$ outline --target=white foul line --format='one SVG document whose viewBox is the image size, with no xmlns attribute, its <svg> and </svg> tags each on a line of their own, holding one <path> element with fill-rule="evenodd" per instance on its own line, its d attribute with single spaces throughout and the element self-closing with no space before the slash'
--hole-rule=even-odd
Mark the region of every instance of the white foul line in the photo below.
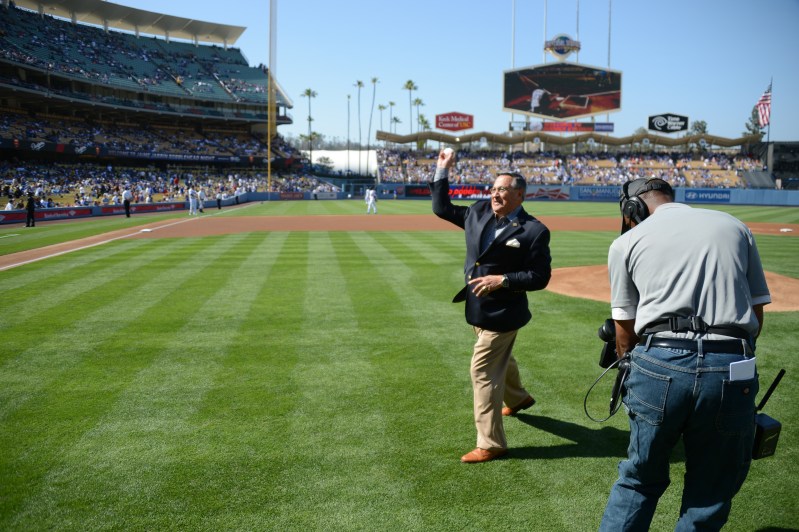
<svg viewBox="0 0 799 532">
<path fill-rule="evenodd" d="M 135 232 L 111 238 L 90 244 L 53 253 L 4 266 L 0 266 L 0 271 L 8 270 L 9 269 L 38 261 L 55 257 L 76 251 L 86 249 L 135 235 L 145 230 L 141 229 Z M 174 222 L 161 226 L 155 228 L 150 230 L 155 230 L 172 226 L 194 220 L 197 220 L 201 218 L 190 218 L 188 219 L 178 220 Z"/>
</svg>

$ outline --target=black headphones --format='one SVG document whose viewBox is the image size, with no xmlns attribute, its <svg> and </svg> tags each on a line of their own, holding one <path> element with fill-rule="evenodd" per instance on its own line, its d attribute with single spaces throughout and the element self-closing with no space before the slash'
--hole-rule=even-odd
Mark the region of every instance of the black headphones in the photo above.
<svg viewBox="0 0 799 532">
<path fill-rule="evenodd" d="M 674 194 L 672 187 L 665 181 L 659 178 L 641 178 L 635 180 L 629 181 L 623 184 L 620 199 L 620 210 L 623 218 L 628 218 L 638 224 L 644 220 L 650 215 L 649 210 L 646 204 L 639 196 L 654 189 L 668 194 L 673 200 Z M 626 225 L 623 219 L 622 233 L 629 229 Z"/>
</svg>

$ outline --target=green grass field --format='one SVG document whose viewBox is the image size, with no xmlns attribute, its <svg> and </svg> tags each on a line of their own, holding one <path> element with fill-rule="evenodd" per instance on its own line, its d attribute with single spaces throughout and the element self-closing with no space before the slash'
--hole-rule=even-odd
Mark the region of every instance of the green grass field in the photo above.
<svg viewBox="0 0 799 532">
<path fill-rule="evenodd" d="M 534 320 L 520 332 L 515 352 L 524 381 L 539 403 L 506 424 L 511 457 L 479 466 L 460 464 L 459 457 L 475 446 L 468 367 L 473 339 L 461 306 L 448 302 L 462 284 L 463 236 L 460 232 L 370 232 L 368 216 L 361 232 L 331 232 L 264 232 L 184 239 L 123 239 L 0 272 L 2 297 L 0 364 L 0 530 L 488 530 L 595 531 L 628 441 L 623 412 L 602 425 L 590 421 L 583 412 L 583 396 L 600 371 L 597 328 L 610 313 L 607 304 L 541 292 L 529 294 Z M 755 462 L 725 531 L 796 530 L 799 525 L 799 425 L 796 347 L 799 312 L 767 313 L 757 357 L 763 392 L 781 367 L 788 372 L 764 411 L 784 424 L 776 456 Z M 0 227 L 0 255 L 184 214 L 39 224 L 35 229 Z M 553 267 L 604 264 L 613 232 L 554 232 L 552 238 Z M 358 214 L 366 210 L 362 201 L 265 202 L 212 214 L 216 216 Z M 799 237 L 757 236 L 765 269 L 799 279 Z M 672 530 L 679 508 L 683 462 L 679 451 L 673 457 L 672 485 L 660 502 L 652 530 Z M 527 210 L 539 216 L 616 216 L 615 204 L 528 203 Z M 739 207 L 726 209 L 745 221 L 799 223 L 799 209 Z M 380 215 L 429 213 L 428 201 L 380 201 Z M 608 378 L 587 401 L 596 417 L 607 411 Z"/>
</svg>

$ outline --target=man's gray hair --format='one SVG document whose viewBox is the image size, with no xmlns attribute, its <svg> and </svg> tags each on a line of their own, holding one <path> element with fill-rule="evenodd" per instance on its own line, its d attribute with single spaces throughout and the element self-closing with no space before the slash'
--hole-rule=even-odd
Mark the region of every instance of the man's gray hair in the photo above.
<svg viewBox="0 0 799 532">
<path fill-rule="evenodd" d="M 517 172 L 500 172 L 497 176 L 507 176 L 512 178 L 511 186 L 515 189 L 526 189 L 527 184 L 526 180 L 523 175 Z"/>
</svg>

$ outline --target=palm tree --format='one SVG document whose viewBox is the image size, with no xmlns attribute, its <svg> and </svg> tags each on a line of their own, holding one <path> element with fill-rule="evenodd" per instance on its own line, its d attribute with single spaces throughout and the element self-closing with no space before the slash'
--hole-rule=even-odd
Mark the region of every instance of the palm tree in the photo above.
<svg viewBox="0 0 799 532">
<path fill-rule="evenodd" d="M 383 104 L 379 104 L 377 108 L 380 114 L 380 127 L 381 131 L 384 130 L 383 123 L 383 111 L 384 111 L 388 108 L 387 106 Z"/>
<path fill-rule="evenodd" d="M 422 131 L 430 131 L 430 123 L 427 118 L 423 115 L 418 115 L 417 119 L 419 123 L 419 126 Z M 425 139 L 422 145 L 422 149 L 426 150 L 427 146 L 427 140 Z M 417 141 L 417 146 L 419 144 Z"/>
<path fill-rule="evenodd" d="M 423 115 L 419 115 L 418 120 L 422 131 L 429 131 L 430 127 L 430 123 L 426 116 L 422 114 Z"/>
<path fill-rule="evenodd" d="M 317 132 L 311 131 L 308 135 L 304 134 L 299 135 L 301 142 L 307 142 L 309 146 L 309 150 L 312 146 L 313 142 L 320 139 L 321 135 Z"/>
<path fill-rule="evenodd" d="M 317 96 L 317 92 L 311 89 L 312 88 L 308 88 L 302 93 L 302 97 L 308 97 L 308 102 L 309 108 L 307 122 L 308 120 L 308 128 L 309 150 L 309 159 L 311 163 L 311 167 L 313 166 L 312 151 L 312 143 L 313 137 L 311 127 L 312 120 L 311 111 L 311 100 Z"/>
<path fill-rule="evenodd" d="M 396 104 L 395 102 L 391 101 L 389 101 L 389 128 L 390 132 L 392 132 L 396 133 L 396 128 L 392 129 L 392 124 L 395 124 L 394 119 L 393 112 L 393 108 Z"/>
<path fill-rule="evenodd" d="M 393 123 L 393 108 L 396 104 L 395 102 L 391 101 L 390 100 L 388 104 L 389 106 L 389 122 L 390 124 Z"/>
<path fill-rule="evenodd" d="M 376 91 L 376 85 L 379 81 L 377 77 L 372 77 L 371 80 L 373 87 L 372 103 L 371 104 L 367 135 L 367 152 L 366 173 L 368 176 L 369 172 L 369 155 L 372 123 L 374 107 L 375 103 Z"/>
<path fill-rule="evenodd" d="M 401 123 L 401 121 L 398 116 L 397 118 L 396 116 L 392 118 L 391 121 L 394 126 L 393 128 L 393 132 L 396 133 L 396 125 Z"/>
<path fill-rule="evenodd" d="M 418 86 L 416 86 L 412 80 L 407 80 L 403 88 L 406 90 L 409 90 L 409 107 L 410 123 L 409 121 L 410 129 L 410 133 L 413 134 L 413 114 L 412 93 L 414 90 L 418 90 Z"/>
<path fill-rule="evenodd" d="M 361 113 L 360 98 L 361 90 L 364 86 L 364 84 L 361 80 L 357 80 L 354 85 L 358 90 L 358 136 L 359 141 L 358 150 L 358 162 L 359 176 L 361 173 L 361 148 L 362 144 L 361 127 Z"/>
<path fill-rule="evenodd" d="M 413 100 L 413 104 L 416 108 L 417 118 L 417 132 L 421 131 L 420 130 L 419 117 L 419 108 L 424 105 L 424 102 L 419 98 L 417 98 Z"/>
</svg>

